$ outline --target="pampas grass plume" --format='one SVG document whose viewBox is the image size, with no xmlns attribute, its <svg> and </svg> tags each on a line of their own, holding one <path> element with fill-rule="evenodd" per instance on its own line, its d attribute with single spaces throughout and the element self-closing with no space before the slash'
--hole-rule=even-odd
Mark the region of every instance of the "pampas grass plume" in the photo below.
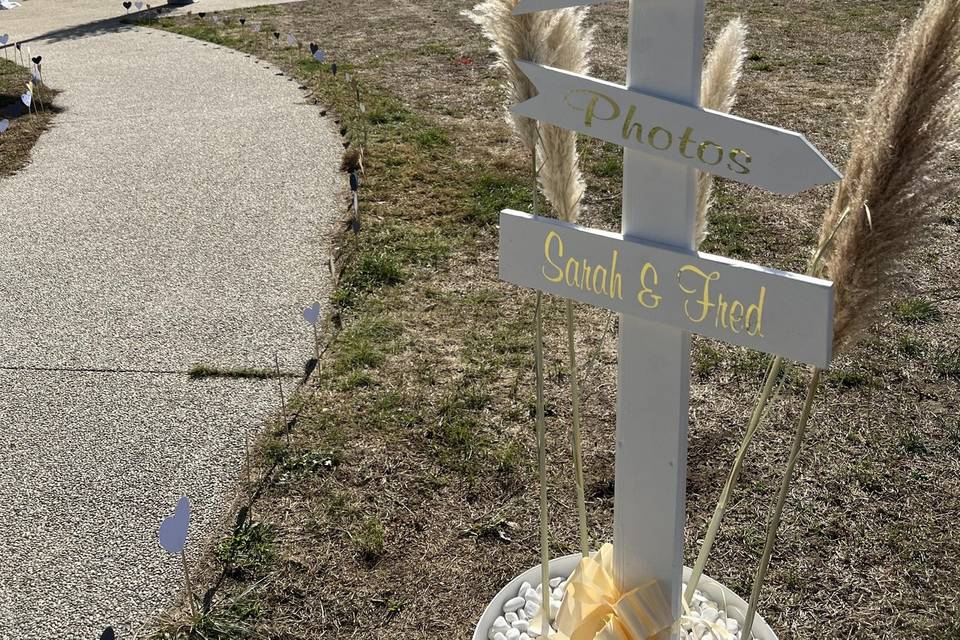
<svg viewBox="0 0 960 640">
<path fill-rule="evenodd" d="M 747 28 L 739 17 L 730 21 L 718 37 L 712 50 L 707 58 L 702 77 L 701 88 L 701 107 L 729 114 L 736 101 L 737 89 L 747 52 L 746 44 Z M 707 235 L 708 213 L 711 206 L 714 179 L 713 175 L 705 172 L 698 172 L 696 222 L 696 246 L 701 245 Z"/>
<path fill-rule="evenodd" d="M 892 285 L 902 277 L 899 268 L 903 256 L 926 239 L 930 224 L 947 197 L 954 197 L 955 186 L 942 171 L 949 155 L 960 149 L 960 0 L 929 0 L 912 26 L 902 33 L 888 59 L 866 115 L 854 137 L 845 175 L 824 218 L 820 235 L 822 267 L 816 271 L 834 281 L 836 290 L 835 349 L 848 348 L 871 322 L 874 311 Z"/>
<path fill-rule="evenodd" d="M 520 0 L 485 0 L 464 14 L 481 27 L 506 75 L 509 106 L 525 101 L 537 95 L 535 87 L 516 65 L 516 60 L 520 59 L 577 73 L 587 73 L 589 66 L 588 58 L 592 40 L 592 31 L 584 27 L 586 9 L 572 8 L 514 16 L 513 12 Z M 544 193 L 559 218 L 572 222 L 578 217 L 580 203 L 585 187 L 579 167 L 579 158 L 576 147 L 576 133 L 546 124 L 540 127 L 531 119 L 510 114 L 509 119 L 528 152 L 538 154 L 542 159 L 542 166 L 538 167 L 539 181 Z"/>
</svg>

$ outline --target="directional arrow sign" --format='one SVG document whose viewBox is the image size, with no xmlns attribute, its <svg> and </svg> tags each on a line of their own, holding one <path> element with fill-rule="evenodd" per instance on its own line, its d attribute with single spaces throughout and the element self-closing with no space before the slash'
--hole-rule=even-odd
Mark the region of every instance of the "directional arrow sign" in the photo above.
<svg viewBox="0 0 960 640">
<path fill-rule="evenodd" d="M 534 12 L 564 8 L 576 6 L 594 5 L 613 1 L 611 0 L 521 0 L 518 5 L 513 11 L 513 15 L 520 15 Z"/>
<path fill-rule="evenodd" d="M 539 91 L 539 95 L 513 107 L 514 113 L 693 167 L 699 170 L 782 194 L 797 193 L 818 185 L 836 182 L 841 176 L 828 160 L 800 134 L 715 111 L 682 104 L 574 73 L 522 61 L 516 62 Z"/>
<path fill-rule="evenodd" d="M 832 350 L 833 284 L 827 281 L 761 267 L 721 257 L 679 249 L 508 210 L 500 214 L 500 276 L 502 280 L 735 344 L 779 355 L 821 367 L 829 366 Z"/>
</svg>

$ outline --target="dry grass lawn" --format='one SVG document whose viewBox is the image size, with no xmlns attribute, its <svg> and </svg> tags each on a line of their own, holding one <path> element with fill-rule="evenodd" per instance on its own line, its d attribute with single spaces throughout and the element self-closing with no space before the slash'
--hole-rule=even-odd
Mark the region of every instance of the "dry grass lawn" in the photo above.
<svg viewBox="0 0 960 640">
<path fill-rule="evenodd" d="M 9 128 L 0 135 L 0 178 L 14 174 L 29 163 L 31 150 L 38 139 L 49 127 L 58 109 L 52 102 L 57 92 L 48 88 L 42 88 L 41 97 L 46 108 L 38 113 L 28 113 L 25 107 L 21 110 L 21 96 L 26 90 L 25 84 L 30 80 L 30 71 L 6 59 L 0 59 L 0 120 L 9 120 Z M 13 117 L 9 111 L 12 107 L 20 115 Z M 8 55 L 14 50 L 11 46 L 8 50 Z"/>
<path fill-rule="evenodd" d="M 471 4 L 463 0 L 324 0 L 248 10 L 242 29 L 234 11 L 221 26 L 195 16 L 162 20 L 162 27 L 253 53 L 287 68 L 343 128 L 352 145 L 368 135 L 360 235 L 344 232 L 335 240 L 343 269 L 320 371 L 295 402 L 291 445 L 278 424 L 271 425 L 256 454 L 253 482 L 242 485 L 235 533 L 212 543 L 204 569 L 210 607 L 190 635 L 183 611 L 172 612 L 157 637 L 308 639 L 467 638 L 487 601 L 510 577 L 537 562 L 537 536 L 531 295 L 497 280 L 497 213 L 503 206 L 530 209 L 526 163 L 503 120 L 501 81 L 477 29 L 459 14 Z M 831 369 L 815 411 L 760 610 L 782 638 L 960 638 L 960 540 L 955 531 L 960 518 L 960 287 L 957 283 L 960 207 L 942 211 L 934 242 L 909 259 L 909 288 L 892 292 L 865 341 Z M 742 15 L 750 28 L 750 56 L 736 114 L 802 131 L 841 168 L 852 129 L 900 24 L 916 12 L 918 0 L 709 1 L 710 38 L 733 16 Z M 760 354 L 696 339 L 690 416 L 687 559 L 692 562 L 746 422 L 766 361 Z M 723 182 L 706 250 L 779 268 L 802 269 L 832 191 L 826 187 L 788 199 Z M 802 400 L 802 374 L 794 369 L 776 409 L 758 436 L 707 572 L 746 596 L 763 546 L 765 520 L 789 446 L 791 428 Z M 579 338 L 584 370 L 586 466 L 592 535 L 596 544 L 611 540 L 614 485 L 615 319 L 605 312 L 579 307 Z M 574 552 L 577 537 L 567 435 L 569 416 L 560 301 L 548 303 L 548 387 L 553 553 Z M 614 229 L 619 221 L 620 152 L 608 144 L 582 139 L 588 180 L 584 224 Z M 623 81 L 626 2 L 596 6 L 596 76 Z M 294 48 L 273 45 L 273 30 L 318 43 L 339 66 L 339 76 Z M 343 72 L 359 78 L 367 114 L 360 114 Z M 263 22 L 259 36 L 248 26 Z"/>
</svg>

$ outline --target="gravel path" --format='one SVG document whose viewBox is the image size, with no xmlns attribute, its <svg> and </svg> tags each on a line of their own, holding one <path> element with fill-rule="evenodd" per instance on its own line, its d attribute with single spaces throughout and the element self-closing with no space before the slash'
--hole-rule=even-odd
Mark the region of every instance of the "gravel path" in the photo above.
<svg viewBox="0 0 960 640">
<path fill-rule="evenodd" d="M 193 500 L 192 550 L 195 554 L 219 521 L 242 462 L 244 434 L 253 432 L 277 406 L 273 382 L 189 381 L 184 373 L 198 361 L 218 366 L 271 366 L 276 352 L 285 370 L 298 373 L 312 349 L 312 335 L 299 310 L 325 294 L 326 232 L 338 208 L 340 143 L 332 124 L 304 102 L 304 92 L 276 69 L 245 55 L 177 36 L 106 20 L 123 12 L 119 0 L 28 0 L 22 8 L 0 14 L 0 30 L 17 40 L 41 36 L 29 46 L 43 56 L 44 76 L 64 92 L 59 101 L 65 110 L 35 148 L 31 166 L 0 184 L 0 638 L 29 640 L 94 639 L 108 623 L 122 638 L 132 638 L 146 617 L 168 606 L 183 582 L 178 561 L 164 553 L 155 540 L 159 524 L 184 493 Z M 202 4 L 208 10 L 265 3 L 211 0 Z"/>
</svg>

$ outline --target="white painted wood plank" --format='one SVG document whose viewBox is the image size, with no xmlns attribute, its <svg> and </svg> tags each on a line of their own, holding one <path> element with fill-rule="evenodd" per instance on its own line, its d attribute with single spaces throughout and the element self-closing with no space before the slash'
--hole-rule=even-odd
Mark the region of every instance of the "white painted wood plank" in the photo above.
<svg viewBox="0 0 960 640">
<path fill-rule="evenodd" d="M 500 220 L 500 277 L 505 281 L 731 343 L 826 368 L 832 357 L 834 285 L 827 281 L 770 269 L 731 259 L 657 244 L 514 211 L 503 211 Z"/>
<path fill-rule="evenodd" d="M 793 194 L 821 184 L 836 182 L 842 175 L 802 134 L 777 127 L 659 97 L 656 92 L 635 90 L 586 76 L 518 60 L 519 66 L 539 91 L 539 95 L 512 108 L 513 113 L 526 116 L 733 180 L 782 194 Z M 652 66 L 662 65 L 663 61 L 658 59 Z"/>
<path fill-rule="evenodd" d="M 614 521 L 614 566 L 619 587 L 626 592 L 654 578 L 658 582 L 673 605 L 673 619 L 679 618 L 684 538 L 690 361 L 690 333 L 621 314 L 619 326 L 619 351 Z M 630 0 L 627 86 L 694 106 L 699 100 L 704 23 L 704 0 Z M 694 214 L 696 195 L 696 171 L 628 148 L 624 156 L 622 233 L 690 250 L 694 245 Z"/>
</svg>

